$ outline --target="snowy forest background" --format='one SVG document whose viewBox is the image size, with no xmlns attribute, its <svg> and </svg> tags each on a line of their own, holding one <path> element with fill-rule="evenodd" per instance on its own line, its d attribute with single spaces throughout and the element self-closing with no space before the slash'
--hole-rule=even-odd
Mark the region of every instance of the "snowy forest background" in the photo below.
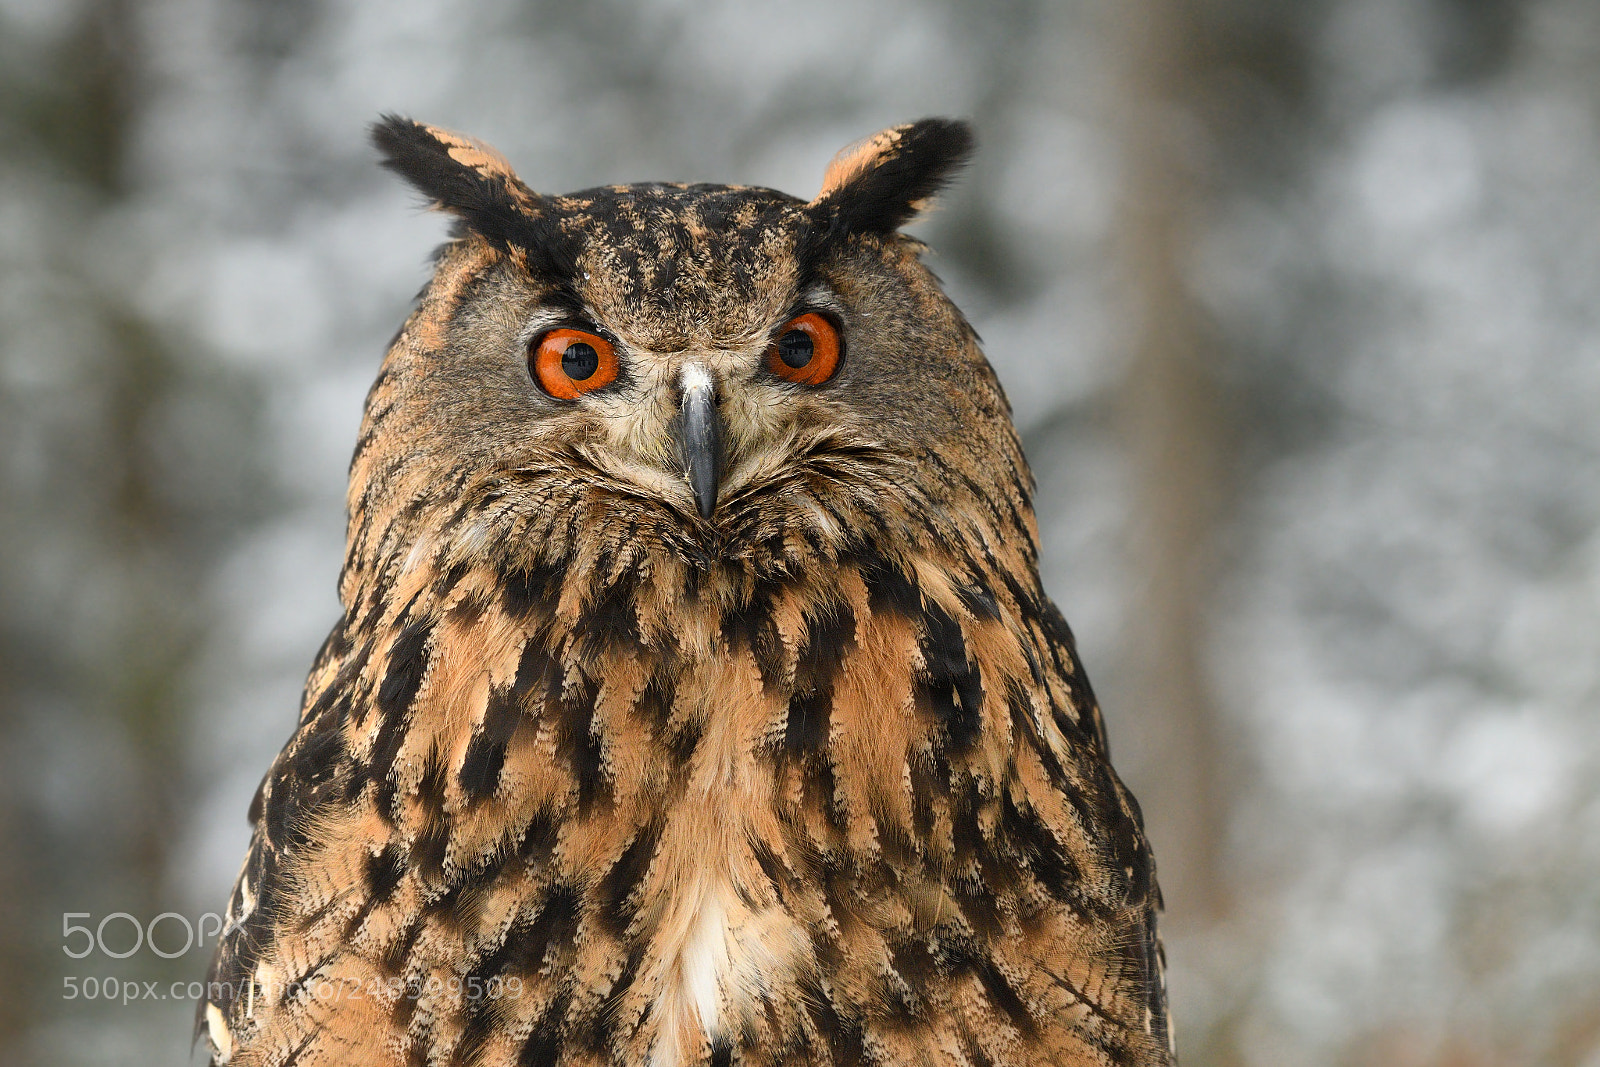
<svg viewBox="0 0 1600 1067">
<path fill-rule="evenodd" d="M 1047 584 L 1077 631 L 1123 773 L 1145 806 L 1170 907 L 1165 924 L 1180 1052 L 1185 1065 L 1600 1065 L 1600 6 L 1589 0 L 838 0 L 799 5 L 714 1 L 0 0 L 0 986 L 0 1062 L 77 1066 L 184 1061 L 193 1002 L 65 999 L 65 979 L 197 980 L 210 945 L 163 959 L 116 920 L 85 960 L 64 954 L 63 913 L 197 916 L 220 908 L 245 846 L 248 797 L 292 726 L 304 671 L 335 613 L 345 474 L 364 391 L 445 227 L 373 161 L 363 127 L 381 111 L 399 111 L 490 140 L 546 191 L 641 179 L 738 181 L 812 195 L 834 150 L 890 123 L 936 113 L 972 117 L 982 153 L 921 232 L 1007 386 L 1038 477 Z"/>
</svg>

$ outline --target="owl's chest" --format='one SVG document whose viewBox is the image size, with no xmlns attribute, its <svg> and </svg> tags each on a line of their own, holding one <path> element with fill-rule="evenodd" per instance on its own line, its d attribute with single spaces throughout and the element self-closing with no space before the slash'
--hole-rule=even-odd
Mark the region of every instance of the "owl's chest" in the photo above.
<svg viewBox="0 0 1600 1067">
<path fill-rule="evenodd" d="M 568 1029 L 595 1025 L 639 1063 L 670 1067 L 702 1062 L 723 1042 L 787 1045 L 805 1030 L 804 1008 L 833 977 L 819 947 L 840 940 L 841 876 L 823 857 L 854 857 L 839 870 L 874 864 L 880 827 L 903 838 L 910 823 L 908 763 L 926 742 L 928 710 L 917 697 L 918 633 L 905 618 L 858 608 L 821 609 L 795 596 L 742 628 L 686 626 L 671 649 L 637 640 L 594 640 L 499 614 L 444 615 L 425 639 L 413 688 L 376 686 L 380 714 L 347 724 L 349 750 L 369 773 L 347 816 L 320 823 L 316 869 L 357 872 L 345 926 L 335 925 L 317 893 L 304 896 L 317 941 L 293 953 L 311 960 L 321 951 L 379 971 L 402 959 L 406 976 L 463 970 L 462 981 L 490 974 L 516 986 L 519 999 L 494 1010 L 526 1017 L 518 1027 L 550 1026 L 558 1007 Z M 361 891 L 376 856 L 401 856 L 399 885 Z M 872 906 L 872 925 L 948 906 L 886 901 Z M 406 663 L 397 641 L 380 663 L 391 674 Z M 478 1010 L 465 1001 L 430 1008 L 445 1015 Z M 385 713 L 385 692 L 410 697 Z M 877 935 L 861 934 L 865 962 Z"/>
<path fill-rule="evenodd" d="M 485 672 L 438 662 L 436 680 L 467 689 L 459 698 L 425 684 L 431 742 L 407 747 L 423 761 L 409 776 L 426 782 L 428 752 L 454 752 L 444 809 L 460 871 L 484 884 L 473 892 L 487 915 L 499 915 L 508 941 L 539 961 L 544 982 L 573 989 L 575 998 L 610 1003 L 607 1026 L 656 1067 L 702 1062 L 709 1048 L 763 1025 L 773 1001 L 802 1002 L 801 982 L 817 973 L 812 934 L 823 915 L 784 894 L 772 872 L 799 868 L 792 821 L 802 796 L 793 789 L 795 766 L 826 763 L 822 751 L 801 759 L 787 742 L 795 689 L 744 642 L 697 641 L 691 631 L 670 655 L 624 644 L 522 648 Z M 573 920 L 564 940 L 551 936 L 551 897 L 567 903 Z M 499 767 L 492 778 L 479 774 L 485 737 L 505 739 L 487 765 Z M 458 641 L 451 650 L 484 656 L 484 645 Z M 503 859 L 520 848 L 524 863 Z"/>
<path fill-rule="evenodd" d="M 649 1061 L 655 1067 L 695 1062 L 704 1048 L 747 1031 L 774 995 L 788 995 L 801 975 L 815 970 L 808 922 L 785 902 L 757 856 L 785 856 L 782 735 L 788 720 L 788 699 L 763 678 L 751 654 L 734 652 L 694 662 L 676 680 L 672 704 L 658 724 L 669 773 L 642 768 L 637 783 L 617 782 L 621 796 L 639 788 L 633 800 L 646 824 L 660 827 L 651 857 L 630 897 L 633 927 L 643 938 L 650 1016 L 656 1032 Z"/>
</svg>

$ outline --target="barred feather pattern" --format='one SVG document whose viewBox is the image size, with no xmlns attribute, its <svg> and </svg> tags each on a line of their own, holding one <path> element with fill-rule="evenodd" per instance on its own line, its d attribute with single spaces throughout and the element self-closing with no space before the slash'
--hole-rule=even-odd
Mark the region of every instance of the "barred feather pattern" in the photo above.
<svg viewBox="0 0 1600 1067">
<path fill-rule="evenodd" d="M 863 428 L 800 418 L 786 432 L 782 458 L 729 490 L 712 520 L 613 478 L 593 436 L 546 438 L 505 463 L 446 462 L 427 443 L 425 407 L 409 400 L 416 369 L 450 343 L 470 294 L 517 264 L 517 254 L 468 235 L 451 247 L 373 386 L 352 471 L 349 549 L 340 591 L 345 610 L 310 671 L 297 730 L 268 773 L 250 810 L 255 834 L 231 900 L 200 1023 L 216 1064 L 259 1065 L 908 1065 L 1150 1065 L 1171 1063 L 1153 865 L 1136 805 L 1109 765 L 1103 723 L 1065 622 L 1039 586 L 1030 476 L 997 387 L 982 389 L 984 449 L 890 450 Z M 984 383 L 993 381 L 970 330 L 946 301 L 938 309 Z M 871 244 L 890 265 L 911 263 L 917 247 L 896 237 Z"/>
</svg>

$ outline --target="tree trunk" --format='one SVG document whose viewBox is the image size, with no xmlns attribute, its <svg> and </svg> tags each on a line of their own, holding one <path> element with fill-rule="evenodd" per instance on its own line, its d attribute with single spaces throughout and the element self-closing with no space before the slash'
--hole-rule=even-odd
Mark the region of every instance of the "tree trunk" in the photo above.
<svg viewBox="0 0 1600 1067">
<path fill-rule="evenodd" d="M 1198 116 L 1183 109 L 1196 93 L 1201 56 L 1194 8 L 1169 0 L 1130 0 L 1119 6 L 1122 89 L 1123 194 L 1118 217 L 1125 319 L 1131 351 L 1119 410 L 1133 485 L 1127 558 L 1132 595 L 1124 672 L 1135 700 L 1125 713 L 1132 728 L 1126 756 L 1155 848 L 1172 931 L 1181 935 L 1222 916 L 1226 895 L 1218 873 L 1225 835 L 1216 712 L 1204 662 L 1222 472 L 1222 432 L 1210 329 L 1187 286 L 1184 271 L 1205 192 L 1200 167 L 1204 132 Z"/>
</svg>

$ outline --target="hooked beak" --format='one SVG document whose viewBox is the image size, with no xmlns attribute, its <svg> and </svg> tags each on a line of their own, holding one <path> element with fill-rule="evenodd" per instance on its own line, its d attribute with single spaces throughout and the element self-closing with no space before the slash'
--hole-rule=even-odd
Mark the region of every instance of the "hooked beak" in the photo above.
<svg viewBox="0 0 1600 1067">
<path fill-rule="evenodd" d="M 682 406 L 681 441 L 687 476 L 694 494 L 700 516 L 708 521 L 715 510 L 721 461 L 722 429 L 715 398 L 714 384 L 709 374 L 699 364 L 691 364 L 684 369 L 682 377 Z"/>
</svg>

